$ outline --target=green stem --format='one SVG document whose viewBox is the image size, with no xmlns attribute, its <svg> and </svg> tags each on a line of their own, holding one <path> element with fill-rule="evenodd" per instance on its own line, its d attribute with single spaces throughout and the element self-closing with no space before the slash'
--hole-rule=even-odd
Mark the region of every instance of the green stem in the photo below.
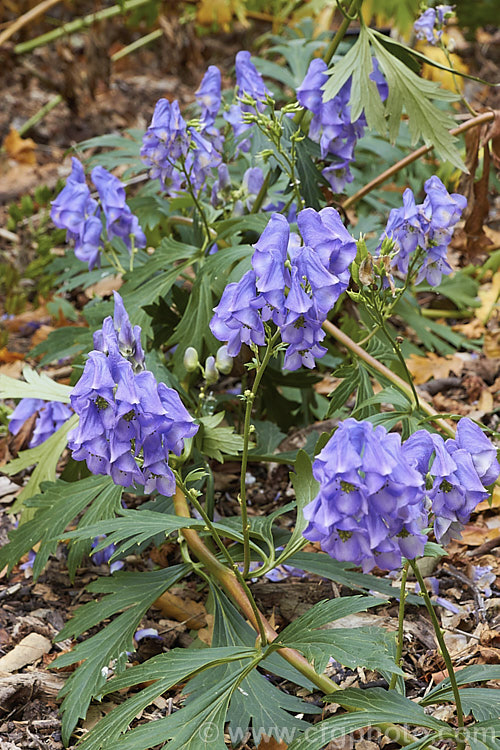
<svg viewBox="0 0 500 750">
<path fill-rule="evenodd" d="M 398 632 L 397 639 L 396 664 L 401 667 L 402 658 L 404 635 L 404 617 L 406 593 L 406 584 L 409 568 L 409 562 L 407 561 L 403 567 L 400 591 L 400 597 L 398 617 Z M 395 688 L 397 680 L 397 674 L 393 672 L 389 686 L 389 690 L 393 690 Z"/>
<path fill-rule="evenodd" d="M 235 575 L 247 598 L 255 617 L 255 621 L 258 627 L 259 632 L 262 645 L 267 644 L 267 637 L 260 613 L 257 607 L 248 585 L 221 539 L 211 520 L 197 499 L 185 486 L 179 476 L 176 477 L 177 482 L 176 497 L 179 490 L 182 493 L 183 499 L 187 496 L 204 521 L 213 538 Z M 178 515 L 180 515 L 176 502 L 174 497 L 174 506 Z M 186 535 L 184 530 L 184 536 L 187 540 Z M 224 570 L 228 569 L 223 566 Z"/>
<path fill-rule="evenodd" d="M 162 37 L 163 33 L 163 29 L 157 29 L 138 39 L 114 53 L 111 57 L 111 62 L 116 62 L 121 59 L 152 42 Z"/>
<path fill-rule="evenodd" d="M 242 528 L 244 540 L 244 558 L 243 577 L 247 578 L 250 566 L 250 553 L 249 534 L 250 528 L 248 520 L 246 497 L 246 472 L 248 460 L 248 456 L 250 432 L 251 416 L 254 401 L 261 379 L 268 364 L 273 354 L 273 348 L 276 341 L 279 336 L 278 330 L 269 341 L 262 361 L 257 369 L 253 385 L 251 391 L 245 391 L 246 401 L 246 405 L 243 432 L 244 443 L 242 452 L 240 482 L 240 493 L 238 499 L 241 510 Z"/>
<path fill-rule="evenodd" d="M 359 13 L 363 0 L 352 0 L 346 15 L 345 13 L 342 22 L 335 34 L 323 57 L 324 62 L 329 65 L 339 46 L 351 22 L 351 17 L 355 17 Z M 302 110 L 298 112 L 293 119 L 296 124 L 300 126 L 306 111 L 305 107 Z"/>
<path fill-rule="evenodd" d="M 420 408 L 420 400 L 415 387 L 412 376 L 408 369 L 400 347 L 396 341 L 394 341 L 387 327 L 386 322 L 382 315 L 380 315 L 380 328 L 388 340 L 397 356 L 402 366 L 405 373 L 407 382 L 410 386 L 416 409 Z"/>
<path fill-rule="evenodd" d="M 429 595 L 422 575 L 415 560 L 411 560 L 411 564 L 412 568 L 420 587 L 420 592 L 423 597 L 433 625 L 438 643 L 446 665 L 450 682 L 455 700 L 457 712 L 457 718 L 459 730 L 463 730 L 464 726 L 464 718 L 460 693 L 456 679 L 453 663 L 446 645 L 440 625 L 436 613 Z M 457 742 L 457 750 L 464 750 L 465 746 L 465 742 L 462 731 L 460 733 L 460 738 Z"/>
<path fill-rule="evenodd" d="M 265 199 L 269 185 L 271 173 L 271 170 L 268 170 L 258 194 L 257 195 L 252 207 L 250 213 L 254 214 L 258 213 Z"/>
<path fill-rule="evenodd" d="M 370 369 L 375 370 L 392 383 L 406 396 L 413 397 L 413 393 L 411 388 L 407 382 L 367 352 L 347 335 L 331 322 L 327 320 L 323 324 L 323 328 L 337 341 L 358 357 L 368 365 Z M 441 419 L 443 417 L 426 402 L 419 399 L 417 404 L 420 411 L 427 415 L 429 421 Z M 442 422 L 440 425 L 441 429 L 450 437 L 454 438 L 456 436 L 455 429 L 452 425 Z"/>
<path fill-rule="evenodd" d="M 51 111 L 63 101 L 63 96 L 59 94 L 51 99 L 20 127 L 18 132 L 22 138 L 30 129 L 36 125 Z"/>
<path fill-rule="evenodd" d="M 255 629 L 260 631 L 255 610 L 248 598 L 245 590 L 233 571 L 224 566 L 206 546 L 194 530 L 187 528 L 181 531 L 191 550 L 205 567 L 220 584 L 250 622 Z M 276 652 L 321 690 L 324 694 L 332 694 L 341 688 L 325 674 L 318 674 L 311 664 L 296 650 L 286 647 L 279 647 Z M 388 723 L 379 723 L 378 728 L 393 740 L 402 746 L 408 745 L 415 742 L 416 738 L 404 728 Z M 177 489 L 174 498 L 174 504 L 177 515 L 181 517 L 189 517 L 189 511 L 185 497 L 181 490 Z M 274 629 L 264 616 L 257 610 L 260 621 L 265 631 L 266 638 L 265 642 L 272 643 L 278 636 Z"/>
<path fill-rule="evenodd" d="M 180 162 L 182 170 L 186 178 L 187 185 L 188 191 L 190 194 L 201 218 L 203 223 L 206 235 L 206 243 L 204 247 L 209 243 L 211 236 L 211 231 L 204 211 L 193 189 L 190 179 L 190 177 L 186 169 L 185 163 L 185 159 L 183 157 Z"/>
<path fill-rule="evenodd" d="M 66 35 L 74 33 L 86 27 L 91 26 L 94 22 L 110 18 L 146 4 L 151 0 L 126 0 L 122 4 L 118 4 L 67 23 L 51 31 L 27 41 L 16 45 L 14 48 L 14 54 L 24 54 L 46 44 L 57 40 Z"/>
</svg>

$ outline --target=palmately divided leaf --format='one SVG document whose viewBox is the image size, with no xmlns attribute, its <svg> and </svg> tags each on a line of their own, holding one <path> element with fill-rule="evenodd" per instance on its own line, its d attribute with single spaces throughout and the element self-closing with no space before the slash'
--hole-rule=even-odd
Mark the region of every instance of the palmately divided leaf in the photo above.
<svg viewBox="0 0 500 750">
<path fill-rule="evenodd" d="M 2 374 L 0 374 L 0 399 L 15 398 L 30 398 L 41 399 L 49 401 L 58 401 L 62 403 L 69 403 L 73 387 L 58 383 L 44 373 L 40 373 L 27 366 L 23 368 L 23 376 L 25 381 L 18 380 Z"/>
<path fill-rule="evenodd" d="M 477 682 L 484 682 L 492 680 L 500 680 L 500 665 L 479 664 L 465 667 L 456 673 L 456 682 L 460 686 Z M 450 694 L 451 683 L 449 677 L 447 677 L 425 696 L 420 703 L 423 705 L 429 705 L 444 700 L 448 700 L 447 696 Z"/>
<path fill-rule="evenodd" d="M 93 476 L 70 484 L 62 480 L 42 484 L 42 492 L 29 500 L 28 505 L 33 511 L 33 518 L 17 527 L 9 533 L 10 543 L 0 548 L 0 564 L 3 568 L 7 563 L 10 571 L 21 557 L 39 542 L 41 543 L 34 563 L 33 574 L 35 580 L 41 573 L 48 559 L 49 555 L 55 553 L 58 542 L 68 525 L 78 514 L 99 497 L 103 497 L 112 509 L 117 506 L 121 497 L 122 489 L 115 486 L 109 477 Z"/>
<path fill-rule="evenodd" d="M 372 688 L 364 690 L 356 688 L 349 688 L 329 696 L 342 706 L 361 711 L 388 713 L 392 712 L 391 722 L 396 718 L 399 724 L 405 723 L 437 730 L 453 732 L 447 723 L 425 713 L 423 707 L 400 694 L 394 691 L 389 691 L 382 688 Z"/>
<path fill-rule="evenodd" d="M 146 663 L 132 667 L 109 681 L 102 693 L 104 695 L 142 683 L 153 681 L 152 685 L 131 696 L 123 703 L 103 718 L 95 729 L 86 736 L 80 746 L 82 750 L 99 750 L 117 740 L 126 730 L 133 719 L 156 698 L 163 693 L 200 670 L 213 668 L 222 664 L 237 660 L 247 660 L 257 655 L 256 649 L 241 647 L 226 647 L 198 650 L 176 649 L 149 659 Z"/>
<path fill-rule="evenodd" d="M 67 443 L 68 432 L 77 425 L 79 417 L 74 413 L 57 431 L 41 444 L 33 448 L 21 452 L 18 457 L 2 467 L 2 471 L 9 476 L 14 475 L 23 469 L 36 464 L 36 465 L 27 484 L 17 498 L 12 507 L 12 511 L 19 511 L 27 499 L 33 497 L 40 489 L 42 481 L 55 481 L 57 463 Z M 28 520 L 34 514 L 24 511 L 23 520 Z"/>
<path fill-rule="evenodd" d="M 224 455 L 236 455 L 244 450 L 244 440 L 243 436 L 236 433 L 234 427 L 230 426 L 218 426 L 224 417 L 224 412 L 219 413 L 211 416 L 201 417 L 199 420 L 202 426 L 202 430 L 200 430 L 201 452 L 210 458 L 213 458 L 222 463 L 224 460 Z"/>
<path fill-rule="evenodd" d="M 65 626 L 59 635 L 60 640 L 78 636 L 97 624 L 117 613 L 123 612 L 95 635 L 75 645 L 73 650 L 58 657 L 53 666 L 59 668 L 83 661 L 71 675 L 59 695 L 64 698 L 61 709 L 63 715 L 62 728 L 63 741 L 66 745 L 79 719 L 85 716 L 91 699 L 100 692 L 106 680 L 106 672 L 112 661 L 115 672 L 123 671 L 126 660 L 126 651 L 133 651 L 133 636 L 145 612 L 160 595 L 188 573 L 188 565 L 177 565 L 165 570 L 133 573 L 119 572 L 108 578 L 98 579 L 89 586 L 88 591 L 110 594 L 99 601 L 92 601 L 78 609 L 75 615 Z"/>
</svg>

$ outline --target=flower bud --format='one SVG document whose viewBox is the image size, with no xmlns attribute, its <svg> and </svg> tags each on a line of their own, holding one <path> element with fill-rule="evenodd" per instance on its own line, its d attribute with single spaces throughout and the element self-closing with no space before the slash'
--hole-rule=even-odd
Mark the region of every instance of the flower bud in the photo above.
<svg viewBox="0 0 500 750">
<path fill-rule="evenodd" d="M 216 383 L 219 377 L 219 373 L 215 363 L 215 359 L 212 355 L 206 358 L 205 367 L 205 380 L 208 385 Z"/>
<path fill-rule="evenodd" d="M 192 346 L 186 348 L 184 355 L 183 361 L 185 369 L 189 372 L 193 372 L 197 369 L 199 361 L 198 356 L 197 350 Z"/>
<path fill-rule="evenodd" d="M 233 366 L 233 358 L 227 354 L 227 347 L 228 346 L 224 345 L 217 350 L 216 357 L 216 366 L 219 372 L 227 376 L 231 371 Z"/>
</svg>

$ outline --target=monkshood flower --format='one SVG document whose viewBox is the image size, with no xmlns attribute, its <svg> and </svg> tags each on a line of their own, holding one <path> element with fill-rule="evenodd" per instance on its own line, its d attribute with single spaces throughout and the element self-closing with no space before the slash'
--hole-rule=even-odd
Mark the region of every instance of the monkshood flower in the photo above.
<svg viewBox="0 0 500 750">
<path fill-rule="evenodd" d="M 417 205 L 412 191 L 408 187 L 403 194 L 403 206 L 390 211 L 388 222 L 380 241 L 379 250 L 385 237 L 393 240 L 396 253 L 393 263 L 401 273 L 406 274 L 414 260 L 417 249 L 421 252 L 418 271 L 415 281 L 419 283 L 425 278 L 430 285 L 437 286 L 440 282 L 443 274 L 448 275 L 452 270 L 446 258 L 447 252 L 455 227 L 467 204 L 466 197 L 456 193 L 449 194 L 441 180 L 435 175 L 425 182 L 424 187 L 427 196 L 422 204 Z"/>
<path fill-rule="evenodd" d="M 100 253 L 102 246 L 101 236 L 102 228 L 98 203 L 91 196 L 90 190 L 86 183 L 84 170 L 80 161 L 73 156 L 72 161 L 72 170 L 63 189 L 52 203 L 51 214 L 52 220 L 56 226 L 67 230 L 66 240 L 75 240 L 75 254 L 78 259 L 88 263 L 89 270 L 93 269 L 95 265 L 99 265 Z"/>
<path fill-rule="evenodd" d="M 71 416 L 73 412 L 71 408 L 65 404 L 58 402 L 49 402 L 41 399 L 27 398 L 23 398 L 19 402 L 12 414 L 9 417 L 9 430 L 11 434 L 16 435 L 28 418 L 37 413 L 34 430 L 28 447 L 32 448 L 42 443 L 58 430 Z"/>
<path fill-rule="evenodd" d="M 458 536 L 478 503 L 487 498 L 489 494 L 486 486 L 495 482 L 500 473 L 496 450 L 477 425 L 467 418 L 462 418 L 458 424 L 456 438 L 444 441 L 440 435 L 431 434 L 424 430 L 417 431 L 404 443 L 404 451 L 407 458 L 424 476 L 429 475 L 432 481 L 428 494 L 429 504 L 434 517 L 434 531 L 438 541 L 445 544 L 453 537 Z"/>
<path fill-rule="evenodd" d="M 67 240 L 75 240 L 75 256 L 88 264 L 89 270 L 100 264 L 100 253 L 104 244 L 101 208 L 105 216 L 107 238 L 110 242 L 115 237 L 121 237 L 130 253 L 133 247 L 146 247 L 146 238 L 137 219 L 126 203 L 125 189 L 121 181 L 101 166 L 95 167 L 90 175 L 96 186 L 101 204 L 91 197 L 90 190 L 86 183 L 83 167 L 77 159 L 72 158 L 72 171 L 63 190 L 52 203 L 51 217 L 57 227 L 67 229 Z"/>
<path fill-rule="evenodd" d="M 122 569 L 124 566 L 124 562 L 120 560 L 116 560 L 110 564 L 109 562 L 116 549 L 116 547 L 113 543 L 102 549 L 97 552 L 93 553 L 92 558 L 93 562 L 97 565 L 103 565 L 108 564 L 109 568 L 111 574 L 118 570 Z M 104 534 L 95 538 L 92 543 L 92 548 L 96 548 L 102 540 L 106 538 Z"/>
<path fill-rule="evenodd" d="M 256 103 L 257 108 L 260 112 L 264 112 L 266 98 L 270 93 L 263 80 L 262 76 L 251 61 L 251 55 L 249 51 L 242 50 L 237 53 L 235 60 L 235 67 L 237 90 L 237 94 L 240 98 L 243 94 L 249 95 Z M 250 105 L 242 104 L 242 111 L 252 112 Z"/>
<path fill-rule="evenodd" d="M 435 8 L 429 8 L 414 22 L 414 30 L 418 39 L 425 39 L 429 44 L 434 45 L 441 39 L 446 18 L 453 13 L 453 6 L 447 5 L 440 5 Z"/>
<path fill-rule="evenodd" d="M 163 189 L 167 189 L 167 180 L 172 191 L 177 189 L 182 181 L 181 177 L 176 167 L 176 163 L 181 156 L 186 156 L 189 148 L 189 137 L 186 124 L 180 113 L 179 105 L 177 99 L 171 103 L 165 99 L 160 99 L 156 104 L 152 120 L 143 138 L 143 144 L 141 150 L 141 156 L 144 162 L 150 169 L 150 176 L 152 180 L 158 178 Z"/>
<path fill-rule="evenodd" d="M 85 460 L 92 474 L 109 474 L 115 483 L 122 486 L 143 485 L 145 494 L 155 490 L 165 495 L 171 495 L 175 489 L 175 479 L 168 462 L 170 452 L 180 456 L 185 439 L 193 436 L 198 428 L 180 400 L 177 392 L 156 380 L 152 372 L 144 369 L 144 357 L 140 343 L 140 328 L 132 328 L 120 296 L 115 291 L 115 316 L 104 319 L 102 330 L 96 333 L 94 341 L 96 349 L 90 353 L 82 375 L 71 395 L 72 406 L 80 418 L 79 424 L 69 435 L 68 445 L 76 460 Z"/>
<path fill-rule="evenodd" d="M 199 133 L 194 128 L 190 128 L 191 146 L 187 156 L 185 166 L 192 185 L 196 190 L 200 189 L 204 184 L 212 169 L 221 166 L 222 158 L 220 154 L 213 145 L 212 142 Z"/>
<path fill-rule="evenodd" d="M 265 324 L 274 324 L 280 330 L 282 342 L 286 344 L 284 367 L 293 371 L 303 365 L 312 368 L 316 359 L 324 355 L 326 350 L 321 344 L 325 334 L 321 327 L 327 315 L 349 283 L 348 267 L 356 255 L 356 244 L 344 227 L 337 212 L 332 208 L 326 208 L 318 212 L 309 207 L 298 214 L 297 221 L 305 245 L 298 235 L 291 235 L 287 219 L 281 214 L 273 213 L 264 231 L 256 244 L 251 268 L 240 281 L 227 285 L 210 324 L 211 331 L 217 339 L 227 343 L 227 352 L 232 358 L 238 354 L 243 344 L 259 346 L 264 345 L 266 338 Z"/>
<path fill-rule="evenodd" d="M 386 428 L 350 418 L 340 423 L 333 436 L 313 462 L 313 475 L 320 484 L 319 494 L 304 509 L 304 516 L 309 523 L 304 533 L 307 540 L 320 542 L 322 549 L 335 559 L 357 563 L 366 572 L 377 566 L 382 569 L 390 570 L 400 567 L 403 556 L 411 560 L 422 554 L 426 540 L 424 529 L 427 523 L 427 513 L 425 509 L 425 484 L 422 475 L 405 456 L 399 434 L 387 433 Z"/>
<path fill-rule="evenodd" d="M 328 78 L 327 73 L 328 67 L 322 59 L 314 58 L 311 62 L 304 80 L 297 90 L 297 99 L 302 106 L 313 113 L 309 131 L 309 137 L 320 144 L 322 158 L 331 162 L 321 171 L 335 192 L 341 192 L 347 182 L 351 182 L 353 178 L 349 165 L 354 161 L 354 149 L 358 139 L 363 135 L 367 123 L 363 114 L 353 123 L 351 119 L 351 109 L 349 105 L 351 90 L 351 79 L 349 78 L 333 99 L 323 103 L 323 87 Z M 386 100 L 388 93 L 388 86 L 375 58 L 373 58 L 373 69 L 370 76 L 377 86 L 382 101 Z"/>
<path fill-rule="evenodd" d="M 213 126 L 221 105 L 221 72 L 216 66 L 210 65 L 207 70 L 198 89 L 195 93 L 196 99 L 201 109 L 201 115 L 202 133 L 205 129 L 209 131 Z"/>
<path fill-rule="evenodd" d="M 131 211 L 126 202 L 125 187 L 119 179 L 101 166 L 96 166 L 91 173 L 91 177 L 97 189 L 106 221 L 107 240 L 111 241 L 116 237 L 122 239 L 129 252 L 135 247 L 142 248 L 146 246 L 146 237 L 140 226 L 137 218 Z"/>
</svg>

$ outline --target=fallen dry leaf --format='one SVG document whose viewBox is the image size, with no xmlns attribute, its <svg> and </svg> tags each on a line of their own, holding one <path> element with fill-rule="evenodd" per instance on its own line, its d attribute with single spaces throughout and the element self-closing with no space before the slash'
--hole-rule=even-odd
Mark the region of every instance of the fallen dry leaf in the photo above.
<svg viewBox="0 0 500 750">
<path fill-rule="evenodd" d="M 19 352 L 13 352 L 9 351 L 5 346 L 0 349 L 0 363 L 12 363 L 18 360 L 24 360 L 24 355 Z"/>
<path fill-rule="evenodd" d="M 198 630 L 205 627 L 207 624 L 205 607 L 200 603 L 189 599 L 185 599 L 166 591 L 154 602 L 153 606 L 161 610 L 166 617 L 174 619 L 180 622 L 185 622 L 187 627 Z"/>
<path fill-rule="evenodd" d="M 0 658 L 0 672 L 6 672 L 11 673 L 16 671 L 29 664 L 31 664 L 50 651 L 52 644 L 48 638 L 37 633 L 33 632 L 28 635 L 24 638 L 9 652 L 4 656 Z"/>
<path fill-rule="evenodd" d="M 483 323 L 477 319 L 475 319 L 463 324 L 457 324 L 452 326 L 452 330 L 460 333 L 469 339 L 476 339 L 481 338 L 485 332 L 485 329 Z"/>
<path fill-rule="evenodd" d="M 23 139 L 15 128 L 12 127 L 3 142 L 3 147 L 9 157 L 19 163 L 33 166 L 36 165 L 36 158 L 35 154 L 36 144 L 31 138 Z"/>
<path fill-rule="evenodd" d="M 489 319 L 494 309 L 500 294 L 500 271 L 497 271 L 494 275 L 490 283 L 482 285 L 479 290 L 478 295 L 481 301 L 481 307 L 475 309 L 475 316 L 481 323 L 485 324 Z"/>
<path fill-rule="evenodd" d="M 267 735 L 263 734 L 260 742 L 258 746 L 258 750 L 285 750 L 288 748 L 288 744 L 283 741 L 279 741 L 272 737 L 268 737 Z"/>
<path fill-rule="evenodd" d="M 96 296 L 103 297 L 109 296 L 114 291 L 118 291 L 123 283 L 122 277 L 117 275 L 112 275 L 106 277 L 85 289 L 85 295 L 90 299 Z"/>
<path fill-rule="evenodd" d="M 441 357 L 432 352 L 428 352 L 426 356 L 422 356 L 411 354 L 409 358 L 406 362 L 409 370 L 413 377 L 416 385 L 420 385 L 432 379 L 438 379 L 448 377 L 452 371 L 456 375 L 460 374 L 464 366 L 463 360 L 453 355 L 449 355 Z"/>
<path fill-rule="evenodd" d="M 500 487 L 497 485 L 495 485 L 492 495 L 491 500 L 491 505 L 487 498 L 475 507 L 475 511 L 479 511 L 477 512 L 488 510 L 494 508 L 500 508 Z"/>
<path fill-rule="evenodd" d="M 0 374 L 8 376 L 15 379 L 20 379 L 21 377 L 24 364 L 21 360 L 16 360 L 6 364 L 0 365 Z"/>
</svg>

